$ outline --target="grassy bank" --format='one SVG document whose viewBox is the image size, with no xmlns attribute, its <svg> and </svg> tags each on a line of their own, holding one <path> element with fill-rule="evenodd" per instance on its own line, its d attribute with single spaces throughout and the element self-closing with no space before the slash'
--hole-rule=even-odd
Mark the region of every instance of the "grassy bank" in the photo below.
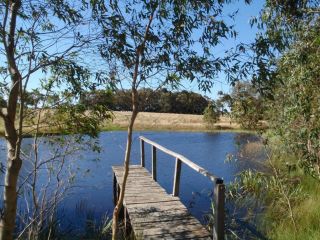
<svg viewBox="0 0 320 240">
<path fill-rule="evenodd" d="M 185 114 L 162 113 L 140 112 L 137 117 L 135 123 L 134 128 L 135 130 L 168 131 L 202 131 L 204 132 L 224 130 L 231 131 L 243 131 L 237 123 L 231 122 L 230 117 L 221 117 L 219 121 L 214 126 L 208 127 L 204 121 L 202 115 Z M 115 111 L 113 114 L 113 120 L 108 120 L 102 123 L 101 126 L 102 131 L 122 130 L 126 130 L 131 116 L 131 112 Z M 52 128 L 50 128 L 50 124 L 46 123 L 45 127 L 40 128 L 40 132 L 45 133 L 55 134 L 59 134 L 59 132 Z M 0 122 L 0 135 L 4 136 L 4 128 L 2 119 Z M 28 136 L 33 129 L 29 126 L 25 130 L 25 135 Z"/>
<path fill-rule="evenodd" d="M 306 175 L 301 172 L 299 172 L 293 175 L 294 179 L 300 179 L 300 183 L 296 187 L 299 192 L 296 198 L 297 201 L 291 198 L 293 216 L 292 220 L 279 216 L 271 207 L 267 212 L 266 217 L 267 223 L 269 222 L 271 226 L 268 231 L 268 236 L 272 239 L 290 240 L 295 239 L 316 240 L 320 238 L 320 185 L 318 180 Z M 279 219 L 275 221 L 275 216 L 279 217 Z"/>
<path fill-rule="evenodd" d="M 271 138 L 267 148 L 267 158 L 263 166 L 259 171 L 249 170 L 242 172 L 236 182 L 230 187 L 231 199 L 242 211 L 246 211 L 244 221 L 259 231 L 266 239 L 293 240 L 301 239 L 314 240 L 319 239 L 320 233 L 320 183 L 318 179 L 312 177 L 299 167 L 298 157 L 287 149 L 281 142 Z M 252 238 L 256 239 L 257 235 Z"/>
<path fill-rule="evenodd" d="M 269 206 L 265 216 L 266 223 L 271 225 L 267 230 L 267 235 L 272 239 L 286 240 L 297 239 L 315 240 L 320 238 L 320 181 L 306 173 L 304 169 L 300 168 L 298 156 L 294 154 L 276 138 L 272 139 L 270 145 L 271 149 L 274 153 L 271 155 L 270 159 L 278 174 L 278 178 L 271 178 L 271 180 L 276 179 L 278 185 L 282 183 L 284 190 L 282 191 L 286 194 L 281 194 L 278 199 L 275 199 L 273 204 Z M 274 194 L 271 190 L 270 195 Z"/>
<path fill-rule="evenodd" d="M 203 115 L 184 114 L 160 113 L 140 112 L 137 117 L 135 123 L 134 128 L 137 130 L 147 130 L 162 131 L 166 130 L 171 131 L 199 131 L 222 130 L 241 130 L 239 125 L 233 122 L 227 117 L 221 117 L 219 121 L 215 124 L 214 124 L 213 128 L 209 128 L 203 120 Z M 114 112 L 114 117 L 112 121 L 107 121 L 102 124 L 102 130 L 123 130 L 127 128 L 130 119 L 131 113 L 129 112 Z"/>
</svg>

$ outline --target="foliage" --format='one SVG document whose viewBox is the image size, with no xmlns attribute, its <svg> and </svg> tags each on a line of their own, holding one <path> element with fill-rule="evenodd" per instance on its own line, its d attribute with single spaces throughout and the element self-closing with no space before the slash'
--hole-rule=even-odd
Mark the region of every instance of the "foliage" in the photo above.
<svg viewBox="0 0 320 240">
<path fill-rule="evenodd" d="M 217 73 L 223 70 L 230 58 L 215 57 L 212 51 L 214 46 L 219 44 L 220 39 L 237 36 L 232 25 L 227 23 L 222 16 L 223 2 L 217 1 L 184 1 L 183 3 L 174 1 L 162 2 L 155 1 L 139 3 L 130 0 L 123 2 L 114 1 L 107 4 L 102 1 L 95 1 L 93 6 L 95 15 L 104 29 L 105 43 L 100 46 L 100 51 L 113 74 L 113 82 L 118 86 L 123 84 L 124 80 L 131 79 L 133 75 L 134 67 L 137 62 L 136 55 L 139 49 L 141 55 L 139 61 L 139 78 L 135 87 L 140 87 L 149 80 L 149 84 L 155 83 L 156 88 L 167 85 L 178 87 L 181 80 L 197 81 L 200 89 L 207 90 L 213 85 L 213 77 L 217 77 Z M 151 28 L 145 33 L 149 17 L 152 17 Z M 203 54 L 193 50 L 194 45 L 199 46 Z M 234 15 L 230 14 L 231 21 Z M 192 34 L 197 30 L 197 35 Z M 133 7 L 136 3 L 137 7 Z"/>
<path fill-rule="evenodd" d="M 319 76 L 319 53 L 320 45 L 319 41 L 320 23 L 320 12 L 318 0 L 296 0 L 292 1 L 266 1 L 264 8 L 260 15 L 260 19 L 253 19 L 252 23 L 257 23 L 259 28 L 265 30 L 258 35 L 256 43 L 252 47 L 254 54 L 255 69 L 257 74 L 253 76 L 253 81 L 260 92 L 267 88 L 269 98 L 267 119 L 275 134 L 281 137 L 282 143 L 286 146 L 288 152 L 294 151 L 299 158 L 300 165 L 304 167 L 305 171 L 316 178 L 320 178 L 320 169 L 319 164 L 320 160 L 319 135 L 320 137 L 319 112 L 319 86 L 318 82 Z"/>
<path fill-rule="evenodd" d="M 88 109 L 93 110 L 96 105 L 103 106 L 107 109 L 113 109 L 115 98 L 118 95 L 113 93 L 111 90 L 107 89 L 108 90 L 95 90 L 83 93 L 84 94 L 81 94 L 79 102 L 82 106 L 83 105 Z"/>
<path fill-rule="evenodd" d="M 257 172 L 249 171 L 241 173 L 230 192 L 230 196 L 241 205 L 239 212 L 244 212 L 248 213 L 243 218 L 264 233 L 267 238 L 276 239 L 319 239 L 319 227 L 318 223 L 320 208 L 319 203 L 319 151 L 319 101 L 319 63 L 320 2 L 316 0 L 306 0 L 280 1 L 266 0 L 260 16 L 252 19 L 251 23 L 256 24 L 261 31 L 257 35 L 255 43 L 248 45 L 240 44 L 237 48 L 238 53 L 244 57 L 250 56 L 249 60 L 242 65 L 239 71 L 239 79 L 244 79 L 252 81 L 254 87 L 263 97 L 266 114 L 271 130 L 269 134 L 277 139 L 276 145 L 267 150 L 269 155 L 268 163 L 269 171 L 263 172 Z M 247 104 L 254 107 L 254 98 L 249 97 L 251 104 Z M 237 104 L 237 108 L 244 109 L 243 105 Z M 309 173 L 314 179 L 304 173 Z M 279 153 L 274 154 L 280 148 Z"/>
<path fill-rule="evenodd" d="M 30 204 L 29 215 L 22 220 L 24 228 L 20 234 L 35 239 L 51 220 L 47 220 L 54 216 L 57 206 L 63 194 L 59 191 L 64 189 L 59 173 L 66 167 L 65 156 L 74 153 L 81 142 L 86 143 L 83 134 L 88 134 L 92 137 L 97 136 L 99 122 L 110 115 L 106 113 L 104 106 L 95 106 L 90 115 L 86 113 L 86 109 L 76 103 L 82 92 L 91 90 L 97 86 L 90 77 L 90 72 L 82 60 L 80 52 L 84 50 L 95 37 L 96 32 L 91 29 L 85 17 L 87 13 L 88 4 L 83 1 L 16 1 L 0 1 L 0 87 L 1 101 L 0 116 L 4 123 L 7 152 L 7 159 L 5 163 L 5 183 L 1 192 L 3 201 L 0 228 L 0 239 L 12 239 L 16 225 L 17 200 L 20 195 L 24 193 L 20 187 L 20 169 L 26 162 L 30 162 L 33 167 L 27 174 L 26 182 L 32 182 L 31 187 L 28 192 L 32 192 L 32 199 L 25 200 Z M 64 156 L 59 155 L 57 151 L 46 161 L 39 156 L 39 141 L 43 127 L 49 126 L 70 133 L 81 133 L 75 136 L 75 142 L 73 150 L 67 151 Z M 44 165 L 48 171 L 49 177 L 47 185 L 38 193 L 38 175 Z M 33 136 L 34 142 L 29 152 L 24 151 L 24 133 Z M 58 182 L 55 189 L 49 189 L 53 172 Z M 32 94 L 27 93 L 33 81 Z M 55 224 L 50 225 L 52 230 Z M 53 163 L 58 162 L 58 166 Z M 50 171 L 52 167 L 55 171 Z"/>
<path fill-rule="evenodd" d="M 256 129 L 260 125 L 259 121 L 262 120 L 264 110 L 263 101 L 261 95 L 257 91 L 250 83 L 246 82 L 239 82 L 234 85 L 230 98 L 231 98 L 231 114 L 232 118 L 244 128 L 247 129 Z"/>
<path fill-rule="evenodd" d="M 25 167 L 25 174 L 21 174 L 21 181 L 18 185 L 18 192 L 24 198 L 19 200 L 21 207 L 18 208 L 16 234 L 19 239 L 50 239 L 61 238 L 58 236 L 66 231 L 65 226 L 60 226 L 63 220 L 63 216 L 61 208 L 61 203 L 74 187 L 75 180 L 82 174 L 77 167 L 80 156 L 79 152 L 83 151 L 86 152 L 96 148 L 97 142 L 87 137 L 80 135 L 57 136 L 45 137 L 39 133 L 39 136 L 34 136 L 34 138 L 29 138 L 23 143 L 22 150 L 27 154 L 23 159 L 27 163 Z M 45 149 L 46 154 L 42 154 L 42 149 Z"/>
<path fill-rule="evenodd" d="M 143 88 L 138 90 L 139 98 L 139 105 L 138 107 L 139 111 L 148 112 L 178 113 L 189 114 L 202 114 L 204 110 L 208 103 L 208 99 L 200 94 L 192 92 L 184 91 L 178 91 L 172 92 L 164 88 L 157 90 L 153 90 L 149 88 Z M 104 99 L 108 106 L 111 110 L 122 111 L 132 111 L 131 101 L 131 90 L 116 90 L 112 93 L 105 93 L 101 91 L 97 92 L 91 92 L 80 101 L 84 105 L 89 107 L 93 105 L 93 103 Z M 92 102 L 93 98 L 94 102 Z"/>
<path fill-rule="evenodd" d="M 213 127 L 215 123 L 219 121 L 220 114 L 218 109 L 214 102 L 210 103 L 209 103 L 207 107 L 205 109 L 203 113 L 203 119 L 207 124 L 209 127 Z"/>
<path fill-rule="evenodd" d="M 263 172 L 248 170 L 238 175 L 235 182 L 231 184 L 228 193 L 229 204 L 233 205 L 235 202 L 235 206 L 230 213 L 235 221 L 242 220 L 237 223 L 244 227 L 248 226 L 251 233 L 246 239 L 250 239 L 255 233 L 260 232 L 265 239 L 317 239 L 319 232 L 318 220 L 320 211 L 319 198 L 319 187 L 318 180 L 314 179 L 310 176 L 304 174 L 303 170 L 297 166 L 298 159 L 294 153 L 288 156 L 286 147 L 279 143 L 279 137 L 274 137 L 270 139 L 267 149 L 268 157 L 265 163 L 268 168 Z M 246 236 L 242 232 L 237 236 Z"/>
<path fill-rule="evenodd" d="M 286 54 L 284 54 L 278 64 L 277 85 L 274 92 L 275 99 L 270 105 L 271 110 L 270 113 L 271 122 L 276 134 L 282 137 L 282 142 L 299 156 L 301 166 L 310 174 L 315 177 L 320 178 L 320 147 L 319 143 L 320 129 L 320 124 L 319 120 L 320 114 L 319 82 L 320 62 L 319 54 L 320 50 L 320 37 L 319 33 L 320 25 L 304 34 L 300 40 L 296 42 Z"/>
</svg>

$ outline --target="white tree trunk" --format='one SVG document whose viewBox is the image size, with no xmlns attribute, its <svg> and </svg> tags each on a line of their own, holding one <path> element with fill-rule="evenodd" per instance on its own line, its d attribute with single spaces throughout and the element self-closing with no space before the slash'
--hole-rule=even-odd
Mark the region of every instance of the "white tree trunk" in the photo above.
<svg viewBox="0 0 320 240">
<path fill-rule="evenodd" d="M 17 141 L 18 137 L 15 131 L 13 124 L 6 122 L 5 126 L 6 128 L 7 152 L 8 150 L 7 157 L 7 166 L 5 175 L 3 199 L 3 215 L 1 216 L 0 227 L 0 240 L 9 240 L 13 239 L 13 235 L 14 233 L 16 216 L 17 204 L 17 185 L 19 173 L 22 163 L 21 159 L 17 153 Z"/>
</svg>

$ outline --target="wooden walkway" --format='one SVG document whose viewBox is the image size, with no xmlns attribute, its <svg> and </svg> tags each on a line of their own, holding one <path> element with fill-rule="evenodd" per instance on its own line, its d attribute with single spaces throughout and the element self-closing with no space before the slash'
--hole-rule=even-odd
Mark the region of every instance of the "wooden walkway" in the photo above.
<svg viewBox="0 0 320 240">
<path fill-rule="evenodd" d="M 138 239 L 166 239 L 211 239 L 209 232 L 204 228 L 198 220 L 191 216 L 186 207 L 181 203 L 179 198 L 168 195 L 164 189 L 156 182 L 152 178 L 151 174 L 143 167 L 135 165 L 131 165 L 127 182 L 124 202 L 124 206 L 126 210 L 133 230 Z M 113 170 L 118 184 L 121 185 L 123 173 L 123 166 L 113 166 Z"/>
<path fill-rule="evenodd" d="M 224 240 L 224 215 L 225 187 L 222 179 L 210 173 L 205 169 L 196 164 L 187 158 L 164 147 L 142 136 L 140 137 L 141 165 L 130 165 L 130 169 L 126 184 L 124 203 L 124 221 L 126 225 L 129 221 L 132 230 L 137 239 L 203 239 Z M 181 164 L 184 164 L 200 174 L 208 178 L 213 182 L 215 222 L 212 235 L 201 224 L 197 219 L 191 216 L 187 209 L 180 201 L 179 197 L 181 169 Z M 172 194 L 168 194 L 157 182 L 157 149 L 175 158 L 175 167 Z M 118 198 L 123 179 L 124 170 L 124 166 L 113 166 L 114 178 L 114 196 L 115 204 Z M 145 167 L 145 143 L 151 145 L 151 174 Z"/>
</svg>

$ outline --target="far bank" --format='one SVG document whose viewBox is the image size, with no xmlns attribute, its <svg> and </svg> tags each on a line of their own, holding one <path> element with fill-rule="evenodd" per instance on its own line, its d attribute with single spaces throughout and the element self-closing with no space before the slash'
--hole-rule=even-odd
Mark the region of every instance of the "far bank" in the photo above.
<svg viewBox="0 0 320 240">
<path fill-rule="evenodd" d="M 135 130 L 157 130 L 162 131 L 166 130 L 171 131 L 199 131 L 222 130 L 241 130 L 240 125 L 232 121 L 230 117 L 224 116 L 220 117 L 220 120 L 212 126 L 208 126 L 203 119 L 203 115 L 187 114 L 164 113 L 144 112 L 140 112 L 137 117 L 134 126 Z M 113 111 L 113 118 L 111 121 L 107 121 L 102 125 L 103 130 L 113 130 L 120 129 L 122 130 L 127 128 L 131 116 L 131 112 L 127 111 Z"/>
<path fill-rule="evenodd" d="M 165 131 L 198 131 L 202 132 L 207 131 L 215 131 L 219 130 L 234 131 L 245 131 L 240 125 L 233 121 L 230 117 L 226 116 L 221 116 L 218 122 L 210 126 L 203 120 L 203 115 L 189 114 L 163 113 L 147 112 L 139 112 L 133 128 L 136 130 L 142 130 Z M 113 111 L 112 114 L 113 116 L 112 120 L 107 120 L 101 124 L 102 131 L 117 130 L 126 130 L 131 116 L 131 112 L 127 111 Z M 46 126 L 43 126 L 40 130 L 41 133 L 61 134 L 55 129 L 51 129 L 49 123 L 46 123 Z M 0 135 L 4 136 L 4 128 L 3 123 L 4 122 L 0 121 Z M 29 125 L 24 128 L 26 132 L 30 134 L 32 127 Z"/>
</svg>

